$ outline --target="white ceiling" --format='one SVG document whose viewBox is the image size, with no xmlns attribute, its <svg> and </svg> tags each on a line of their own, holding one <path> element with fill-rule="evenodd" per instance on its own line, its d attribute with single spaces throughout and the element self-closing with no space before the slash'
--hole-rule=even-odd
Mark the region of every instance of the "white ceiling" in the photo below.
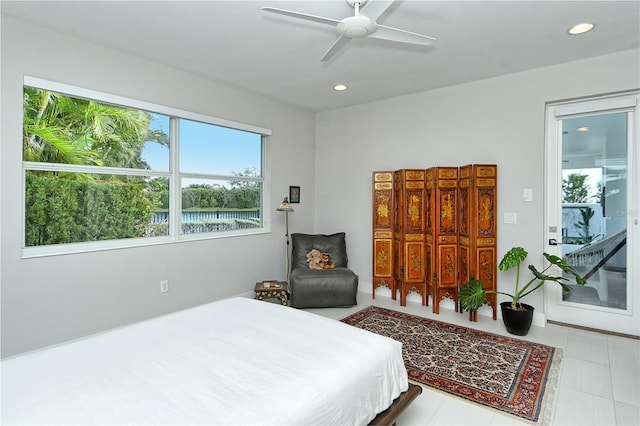
<svg viewBox="0 0 640 426">
<path fill-rule="evenodd" d="M 1 1 L 2 13 L 21 18 L 110 47 L 217 80 L 312 111 L 319 111 L 417 92 L 640 47 L 640 1 L 396 1 L 378 21 L 382 24 L 436 37 L 437 41 L 431 46 L 412 46 L 375 39 L 355 39 L 329 62 L 321 63 L 320 59 L 337 37 L 333 27 L 264 12 L 261 7 L 270 6 L 338 19 L 353 15 L 353 10 L 345 0 L 317 1 Z M 570 26 L 585 21 L 595 22 L 595 30 L 581 36 L 571 36 L 566 33 Z M 331 89 L 337 82 L 349 85 L 347 92 L 336 92 Z"/>
</svg>

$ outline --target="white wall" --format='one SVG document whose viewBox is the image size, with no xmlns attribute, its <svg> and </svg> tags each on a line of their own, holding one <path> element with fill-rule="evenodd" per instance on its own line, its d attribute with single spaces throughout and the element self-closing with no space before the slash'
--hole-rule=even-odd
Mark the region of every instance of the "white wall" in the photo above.
<svg viewBox="0 0 640 426">
<path fill-rule="evenodd" d="M 371 292 L 372 251 L 371 234 L 371 171 L 461 165 L 473 163 L 494 163 L 498 165 L 498 254 L 500 258 L 512 246 L 521 245 L 530 252 L 528 260 L 538 266 L 542 265 L 544 248 L 543 217 L 545 102 L 637 88 L 640 84 L 639 50 L 633 50 L 595 58 L 395 98 L 316 114 L 316 229 L 320 231 L 344 230 L 347 234 L 350 266 L 360 275 L 361 291 Z M 498 273 L 498 289 L 511 292 L 513 274 Z M 543 311 L 543 292 L 539 291 L 524 300 Z M 518 223 L 513 225 L 502 224 L 503 212 L 517 212 Z M 533 188 L 533 202 L 522 202 L 523 188 Z M 443 301 L 443 307 L 454 306 Z M 385 288 L 376 291 L 384 295 Z"/>
<path fill-rule="evenodd" d="M 0 149 L 1 197 L 1 291 L 2 356 L 7 356 L 236 294 L 251 291 L 256 281 L 284 277 L 284 216 L 274 210 L 288 193 L 288 185 L 301 185 L 302 202 L 290 216 L 290 227 L 295 230 L 309 230 L 313 226 L 314 118 L 312 114 L 233 87 L 124 54 L 9 17 L 2 16 L 2 51 L 1 102 L 2 120 Z M 21 259 L 22 229 L 22 95 L 23 75 L 33 76 L 272 129 L 270 140 L 270 197 L 266 201 L 272 214 L 271 232 L 259 235 L 29 259 Z M 170 292 L 159 294 L 160 279 L 169 279 Z"/>
<path fill-rule="evenodd" d="M 531 251 L 531 262 L 542 263 L 544 102 L 640 87 L 639 54 L 636 50 L 317 114 L 312 114 L 233 87 L 124 54 L 3 16 L 1 40 L 2 44 L 0 172 L 0 223 L 2 356 L 8 356 L 220 298 L 252 290 L 255 280 L 284 277 L 284 216 L 274 213 L 270 234 L 21 260 L 21 114 L 22 79 L 25 74 L 272 129 L 270 211 L 275 209 L 292 184 L 302 186 L 302 202 L 289 217 L 291 232 L 346 232 L 351 267 L 360 275 L 362 291 L 371 291 L 371 171 L 476 163 L 497 163 L 499 168 L 498 217 L 507 212 L 518 213 L 518 225 L 499 225 L 499 255 L 514 245 L 522 245 Z M 534 202 L 521 202 L 522 188 L 533 188 Z M 161 278 L 170 280 L 170 293 L 160 294 L 157 288 Z M 526 301 L 539 308 L 543 307 L 541 291 Z M 499 288 L 508 290 L 512 284 L 499 273 Z"/>
</svg>

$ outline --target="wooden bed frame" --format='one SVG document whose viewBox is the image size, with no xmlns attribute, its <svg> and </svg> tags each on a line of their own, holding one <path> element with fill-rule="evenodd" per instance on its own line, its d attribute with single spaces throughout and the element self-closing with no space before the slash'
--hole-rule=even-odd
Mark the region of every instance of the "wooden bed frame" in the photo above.
<svg viewBox="0 0 640 426">
<path fill-rule="evenodd" d="M 422 393 L 422 388 L 418 385 L 410 383 L 407 391 L 403 392 L 399 397 L 395 399 L 390 407 L 376 416 L 369 424 L 370 426 L 395 425 L 396 421 L 399 416 L 413 401 L 416 397 Z"/>
</svg>

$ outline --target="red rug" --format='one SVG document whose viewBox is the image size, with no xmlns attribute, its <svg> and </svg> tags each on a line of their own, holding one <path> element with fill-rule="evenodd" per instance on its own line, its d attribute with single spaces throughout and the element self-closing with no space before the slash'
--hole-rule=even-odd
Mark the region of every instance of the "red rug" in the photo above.
<svg viewBox="0 0 640 426">
<path fill-rule="evenodd" d="M 535 423 L 551 423 L 552 407 L 559 380 L 562 353 L 560 349 L 424 318 L 378 307 L 371 306 L 341 320 L 348 324 L 392 338 L 403 343 L 403 356 L 408 373 L 409 379 L 448 393 L 501 411 Z"/>
</svg>

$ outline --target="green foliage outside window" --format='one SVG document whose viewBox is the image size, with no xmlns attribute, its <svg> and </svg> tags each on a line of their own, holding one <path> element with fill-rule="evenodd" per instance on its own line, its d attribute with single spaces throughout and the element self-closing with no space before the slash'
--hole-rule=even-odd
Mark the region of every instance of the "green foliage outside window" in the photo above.
<svg viewBox="0 0 640 426">
<path fill-rule="evenodd" d="M 563 199 L 563 203 L 571 204 L 572 203 L 588 203 L 591 198 L 599 201 L 602 194 L 602 183 L 598 182 L 596 195 L 589 196 L 591 188 L 588 182 L 589 175 L 581 173 L 571 173 L 562 181 Z M 593 209 L 589 207 L 579 207 L 579 211 L 581 219 L 572 224 L 579 232 L 579 237 L 567 236 L 563 237 L 563 244 L 590 244 L 597 236 L 590 233 L 591 221 L 595 213 Z"/>
<path fill-rule="evenodd" d="M 567 179 L 563 179 L 562 185 L 563 197 L 563 203 L 587 203 L 589 200 L 589 194 L 590 186 L 587 181 L 588 175 L 577 173 L 572 173 L 568 175 Z"/>
<path fill-rule="evenodd" d="M 102 174 L 27 170 L 25 200 L 25 247 L 34 246 L 142 237 L 157 199 L 153 191 L 148 191 L 144 178 Z M 24 161 L 51 164 L 147 169 L 147 165 L 140 157 L 145 143 L 150 141 L 168 145 L 168 136 L 150 130 L 151 114 L 144 111 L 105 104 L 89 100 L 67 96 L 51 91 L 24 86 L 23 157 Z"/>
<path fill-rule="evenodd" d="M 152 123 L 161 117 L 169 122 L 170 117 L 141 110 L 70 96 L 39 88 L 24 86 L 23 159 L 25 166 L 25 247 L 159 236 L 169 235 L 170 186 L 169 171 L 164 169 L 155 170 L 141 157 L 147 143 L 157 143 L 169 149 L 170 142 L 168 134 L 152 128 Z M 185 234 L 261 227 L 262 182 L 255 167 L 249 167 L 242 173 L 232 172 L 229 181 L 218 181 L 203 175 L 202 180 L 210 183 L 194 184 L 182 188 L 182 213 L 190 212 L 190 219 L 181 221 L 181 232 Z M 223 210 L 239 211 L 237 217 L 210 217 L 210 211 Z M 172 175 L 172 182 L 180 182 L 179 176 Z M 140 175 L 140 170 L 148 170 L 149 174 Z M 121 169 L 135 170 L 131 175 Z"/>
<path fill-rule="evenodd" d="M 146 142 L 155 142 L 167 146 L 169 142 L 166 134 L 150 130 L 149 126 L 152 116 L 148 112 L 124 107 L 108 105 L 90 100 L 80 99 L 41 89 L 24 86 L 24 115 L 23 160 L 36 162 L 147 169 L 148 165 L 142 160 L 140 156 Z"/>
<path fill-rule="evenodd" d="M 251 187 L 233 188 L 229 188 L 222 186 L 200 185 L 192 185 L 182 190 L 182 206 L 183 210 L 190 210 L 204 208 L 222 208 L 245 209 L 254 209 L 260 207 L 260 201 L 261 191 L 259 186 L 255 185 Z"/>
<path fill-rule="evenodd" d="M 25 246 L 34 246 L 131 238 L 145 236 L 154 203 L 155 194 L 144 190 L 146 184 L 142 178 L 130 178 L 125 181 L 116 179 L 83 181 L 28 172 L 26 180 L 26 202 L 29 207 L 26 211 Z"/>
</svg>

